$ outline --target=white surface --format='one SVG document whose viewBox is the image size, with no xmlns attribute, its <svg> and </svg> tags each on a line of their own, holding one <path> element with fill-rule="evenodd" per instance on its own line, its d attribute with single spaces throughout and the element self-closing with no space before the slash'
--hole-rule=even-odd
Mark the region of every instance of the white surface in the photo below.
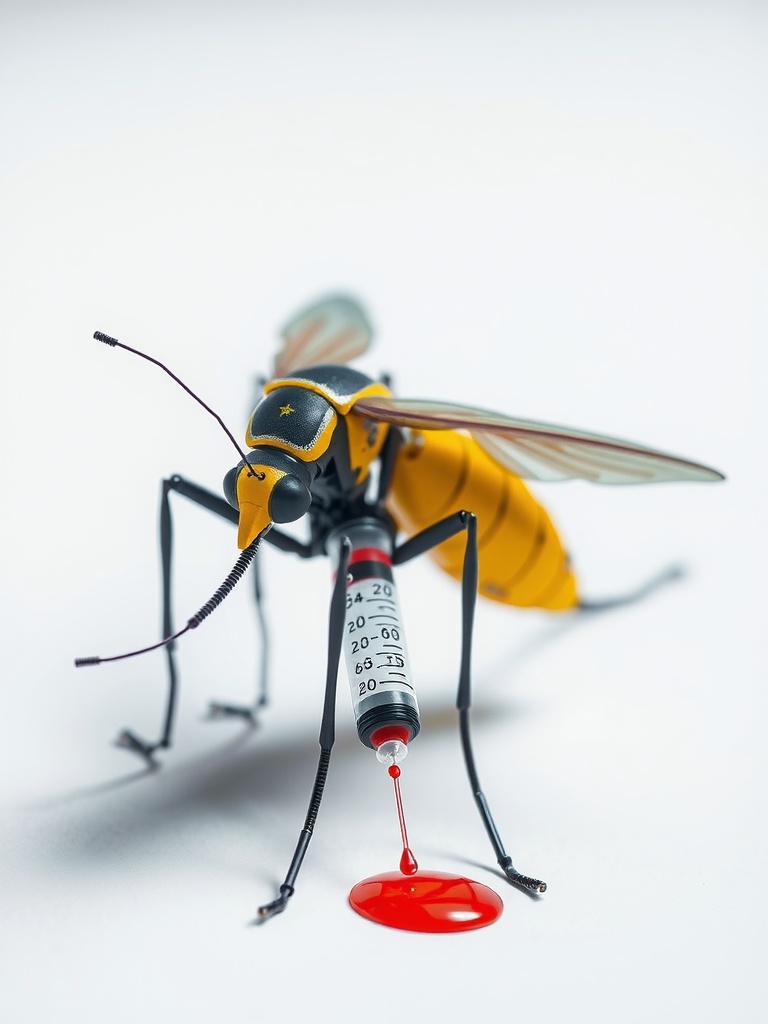
<svg viewBox="0 0 768 1024">
<path fill-rule="evenodd" d="M 3 144 L 3 791 L 2 1018 L 10 1022 L 487 1020 L 497 1009 L 516 1022 L 752 1022 L 766 1019 L 765 964 L 765 551 L 765 9 L 759 4 L 300 4 L 44 4 L 2 4 Z M 538 489 L 562 527 L 590 594 L 617 593 L 678 560 L 690 573 L 640 606 L 575 623 L 483 605 L 477 624 L 475 737 L 482 780 L 517 866 L 548 880 L 549 894 L 535 903 L 500 881 L 463 777 L 452 713 L 458 639 L 431 630 L 431 609 L 458 612 L 458 590 L 427 565 L 407 566 L 398 577 L 426 726 L 405 765 L 404 794 L 413 844 L 425 867 L 466 872 L 503 892 L 506 910 L 498 925 L 466 936 L 417 936 L 370 926 L 345 906 L 351 884 L 397 863 L 396 811 L 384 771 L 355 739 L 344 685 L 340 687 L 338 743 L 319 825 L 290 911 L 260 930 L 245 924 L 282 878 L 304 815 L 315 764 L 328 592 L 328 568 L 266 552 L 265 569 L 275 640 L 272 707 L 257 735 L 200 720 L 207 698 L 247 696 L 256 655 L 247 594 L 238 593 L 180 648 L 183 688 L 177 747 L 154 776 L 108 743 L 122 725 L 154 730 L 164 676 L 161 656 L 75 672 L 73 656 L 116 653 L 153 640 L 157 627 L 156 508 L 158 480 L 174 470 L 215 489 L 234 456 L 215 424 L 155 368 L 89 340 L 97 328 L 161 357 L 241 432 L 258 373 L 267 372 L 281 321 L 327 289 L 347 289 L 365 302 L 377 327 L 376 347 L 360 366 L 394 373 L 399 395 L 455 399 L 634 439 L 721 467 L 727 484 L 608 490 L 573 484 Z M 177 501 L 178 617 L 198 609 L 234 562 L 233 531 Z"/>
</svg>

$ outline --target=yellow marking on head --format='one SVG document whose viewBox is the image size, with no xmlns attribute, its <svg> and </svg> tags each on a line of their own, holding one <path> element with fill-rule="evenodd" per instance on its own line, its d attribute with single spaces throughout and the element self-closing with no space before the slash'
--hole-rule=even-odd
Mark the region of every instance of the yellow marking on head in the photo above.
<svg viewBox="0 0 768 1024">
<path fill-rule="evenodd" d="M 238 547 L 242 550 L 249 546 L 264 529 L 272 523 L 269 513 L 269 498 L 274 487 L 281 478 L 286 475 L 284 471 L 268 466 L 251 465 L 252 473 L 244 468 L 239 474 L 236 487 L 239 509 Z"/>
<path fill-rule="evenodd" d="M 280 416 L 286 416 L 291 414 L 295 411 L 289 403 L 283 406 L 280 406 Z"/>
</svg>

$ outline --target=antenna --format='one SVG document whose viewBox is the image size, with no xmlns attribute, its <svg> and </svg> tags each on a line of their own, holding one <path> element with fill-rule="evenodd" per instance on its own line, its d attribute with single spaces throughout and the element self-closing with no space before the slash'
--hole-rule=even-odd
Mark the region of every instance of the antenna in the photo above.
<svg viewBox="0 0 768 1024">
<path fill-rule="evenodd" d="M 96 657 L 75 658 L 75 667 L 81 667 L 130 658 L 162 647 L 177 639 L 191 629 L 197 628 L 224 600 L 243 576 L 257 552 L 261 539 L 267 531 L 265 529 L 249 546 L 242 551 L 229 574 L 208 602 L 201 607 L 188 621 L 184 628 L 172 635 L 150 646 L 123 654 L 104 658 Z"/>
<path fill-rule="evenodd" d="M 97 330 L 93 336 L 95 340 L 101 341 L 111 347 L 119 347 L 139 356 L 161 368 L 210 414 L 215 418 L 228 437 L 241 458 L 245 463 L 250 476 L 259 476 L 248 463 L 245 455 L 231 432 L 217 413 L 212 409 L 190 388 L 162 362 L 147 354 L 120 342 L 115 338 Z"/>
</svg>

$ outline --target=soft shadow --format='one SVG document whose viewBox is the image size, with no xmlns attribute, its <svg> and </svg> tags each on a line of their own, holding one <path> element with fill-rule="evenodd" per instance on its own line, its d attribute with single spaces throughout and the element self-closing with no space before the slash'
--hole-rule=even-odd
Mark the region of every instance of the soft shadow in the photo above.
<svg viewBox="0 0 768 1024">
<path fill-rule="evenodd" d="M 261 728 L 257 744 L 253 727 L 245 724 L 232 738 L 191 762 L 174 766 L 173 752 L 163 753 L 161 765 L 148 764 L 113 779 L 76 789 L 28 805 L 32 810 L 53 812 L 77 805 L 85 808 L 99 800 L 98 813 L 83 814 L 76 822 L 53 819 L 44 823 L 52 835 L 41 837 L 40 850 L 60 864 L 63 858 L 78 864 L 100 857 L 125 856 L 130 845 L 143 846 L 157 834 L 185 827 L 190 820 L 213 819 L 218 825 L 223 815 L 239 819 L 246 811 L 255 831 L 271 827 L 291 809 L 289 832 L 306 807 L 318 760 L 317 732 L 313 729 L 274 743 Z M 665 584 L 683 576 L 681 567 L 672 567 L 630 593 L 607 601 L 589 603 L 588 607 L 557 618 L 519 644 L 494 666 L 475 674 L 472 725 L 476 738 L 486 726 L 520 718 L 526 710 L 506 697 L 501 702 L 494 692 L 500 673 L 508 678 L 526 661 L 598 615 L 641 600 Z M 355 766 L 359 764 L 360 744 L 352 722 L 338 730 L 331 765 L 330 785 L 337 787 L 345 779 L 355 778 Z M 422 736 L 426 738 L 459 731 L 453 692 L 443 700 L 422 701 Z M 496 870 L 487 864 L 464 861 L 484 870 Z M 507 884 L 512 884 L 499 869 L 495 873 Z M 532 899 L 540 898 L 537 894 L 521 889 Z M 141 790 L 141 798 L 126 795 Z M 135 785 L 154 782 L 149 789 Z M 115 797 L 105 803 L 101 797 Z M 183 747 L 183 735 L 177 745 Z"/>
<path fill-rule="evenodd" d="M 80 801 L 88 800 L 112 793 L 123 788 L 153 777 L 163 768 L 165 760 L 173 757 L 173 751 L 161 751 L 160 755 L 164 760 L 146 760 L 115 742 L 114 746 L 124 752 L 136 762 L 143 762 L 143 767 L 116 778 L 99 783 L 75 788 L 65 793 L 29 803 L 26 808 L 34 810 L 50 810 Z M 248 743 L 254 734 L 254 728 L 248 724 L 239 734 L 212 753 L 201 756 L 196 763 L 196 767 L 205 767 L 205 765 L 214 765 Z"/>
<path fill-rule="evenodd" d="M 66 793 L 40 800 L 32 801 L 26 805 L 26 809 L 43 811 L 51 810 L 80 801 L 89 799 L 110 793 L 135 783 L 157 772 L 161 766 L 157 764 L 146 764 L 145 767 L 114 779 L 100 783 L 76 788 Z"/>
</svg>

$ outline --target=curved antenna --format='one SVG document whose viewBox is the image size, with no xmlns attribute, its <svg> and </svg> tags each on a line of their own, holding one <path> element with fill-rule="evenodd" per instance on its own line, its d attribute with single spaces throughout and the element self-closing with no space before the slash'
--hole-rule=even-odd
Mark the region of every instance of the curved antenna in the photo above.
<svg viewBox="0 0 768 1024">
<path fill-rule="evenodd" d="M 101 341 L 111 347 L 119 347 L 139 356 L 161 368 L 210 414 L 215 418 L 230 440 L 242 460 L 246 462 L 249 470 L 249 475 L 257 475 L 248 465 L 245 454 L 238 444 L 235 438 L 220 416 L 212 409 L 190 388 L 164 364 L 155 358 L 147 354 L 118 341 L 117 339 L 97 330 L 93 336 L 95 340 Z"/>
<path fill-rule="evenodd" d="M 177 639 L 190 630 L 198 627 L 223 601 L 242 577 L 256 554 L 265 530 L 246 548 L 242 551 L 229 574 L 211 598 L 188 621 L 185 627 L 155 644 L 120 655 L 103 658 L 96 656 L 75 659 L 75 667 L 81 667 L 130 658 L 162 647 Z"/>
</svg>

